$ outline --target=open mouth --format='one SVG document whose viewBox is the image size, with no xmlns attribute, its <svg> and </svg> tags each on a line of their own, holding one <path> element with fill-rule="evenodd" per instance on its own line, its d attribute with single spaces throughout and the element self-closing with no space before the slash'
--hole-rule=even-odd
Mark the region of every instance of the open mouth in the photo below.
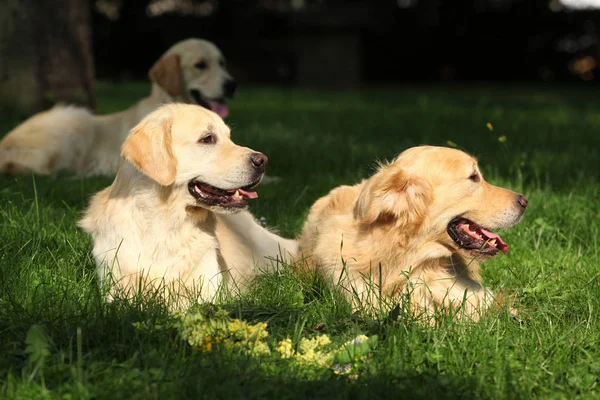
<svg viewBox="0 0 600 400">
<path fill-rule="evenodd" d="M 449 235 L 461 248 L 485 255 L 494 256 L 500 251 L 507 255 L 509 246 L 496 234 L 486 229 L 472 221 L 462 217 L 456 217 L 448 224 L 447 231 Z"/>
<path fill-rule="evenodd" d="M 189 193 L 198 201 L 210 206 L 217 206 L 228 209 L 235 209 L 247 207 L 248 203 L 247 199 L 253 199 L 258 197 L 258 194 L 254 191 L 251 190 L 260 183 L 260 178 L 251 184 L 241 188 L 233 189 L 221 189 L 210 185 L 206 183 L 195 180 L 190 181 L 188 184 Z"/>
<path fill-rule="evenodd" d="M 191 89 L 190 93 L 194 100 L 197 104 L 214 112 L 224 119 L 229 115 L 229 108 L 226 103 L 224 98 L 210 99 L 202 97 L 201 92 L 196 89 Z"/>
</svg>

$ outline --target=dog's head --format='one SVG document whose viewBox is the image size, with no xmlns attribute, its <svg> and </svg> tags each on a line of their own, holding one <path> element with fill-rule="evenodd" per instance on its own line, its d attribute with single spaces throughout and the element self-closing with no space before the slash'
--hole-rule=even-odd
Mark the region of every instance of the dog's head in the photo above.
<svg viewBox="0 0 600 400">
<path fill-rule="evenodd" d="M 508 246 L 493 230 L 511 227 L 519 222 L 527 206 L 527 200 L 523 195 L 490 184 L 485 181 L 474 158 L 459 150 L 428 146 L 407 149 L 392 163 L 382 166 L 375 175 L 366 181 L 355 205 L 354 216 L 365 226 L 379 225 L 398 228 L 403 236 L 420 239 L 422 245 L 434 243 L 437 247 L 437 255 L 461 254 L 467 256 L 491 256 L 508 251 Z"/>
<path fill-rule="evenodd" d="M 218 115 L 199 106 L 183 104 L 170 104 L 161 107 L 144 118 L 130 133 L 122 147 L 122 158 L 133 165 L 145 175 L 160 185 L 185 192 L 189 199 L 187 206 L 206 208 L 216 212 L 225 213 L 235 212 L 248 207 L 247 198 L 257 198 L 257 193 L 251 190 L 262 180 L 268 159 L 265 155 L 235 144 L 230 140 L 230 130 Z"/>
<path fill-rule="evenodd" d="M 233 96 L 236 88 L 236 82 L 227 71 L 224 57 L 220 51 L 213 43 L 198 39 L 187 39 L 172 46 L 152 67 L 149 72 L 149 76 L 153 83 L 157 85 L 173 99 L 199 105 L 213 111 L 224 119 L 229 113 L 229 109 L 226 104 L 225 99 Z"/>
</svg>

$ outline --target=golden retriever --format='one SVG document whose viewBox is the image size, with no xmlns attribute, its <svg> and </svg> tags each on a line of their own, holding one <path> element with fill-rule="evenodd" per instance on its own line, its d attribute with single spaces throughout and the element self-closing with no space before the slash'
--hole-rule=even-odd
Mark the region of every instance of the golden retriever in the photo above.
<svg viewBox="0 0 600 400">
<path fill-rule="evenodd" d="M 493 294 L 483 286 L 478 260 L 494 256 L 500 252 L 507 253 L 508 245 L 491 230 L 508 228 L 519 222 L 527 206 L 527 199 L 521 194 L 491 185 L 485 181 L 474 158 L 459 150 L 428 146 L 407 149 L 391 163 L 380 167 L 372 177 L 354 186 L 340 186 L 320 199 L 312 206 L 299 240 L 301 253 L 309 264 L 316 267 L 320 273 L 339 282 L 356 301 L 373 301 L 378 291 L 393 298 L 410 298 L 410 309 L 414 315 L 430 317 L 437 310 L 457 310 L 462 306 L 462 314 L 477 320 L 481 311 L 494 303 Z"/>
<path fill-rule="evenodd" d="M 7 134 L 0 142 L 0 172 L 16 174 L 32 172 L 41 175 L 47 175 L 62 171 L 81 177 L 97 175 L 114 175 L 118 167 L 120 148 L 128 133 L 142 118 L 162 104 L 176 102 L 195 103 L 212 110 L 224 118 L 229 111 L 223 98 L 233 96 L 236 84 L 226 69 L 224 57 L 216 46 L 208 41 L 197 39 L 187 39 L 172 46 L 154 65 L 148 73 L 152 83 L 151 94 L 126 110 L 115 114 L 96 116 L 84 108 L 69 106 L 58 106 L 33 116 Z"/>
<path fill-rule="evenodd" d="M 295 240 L 284 239 L 260 226 L 246 210 L 249 198 L 257 197 L 254 187 L 259 184 L 264 174 L 267 157 L 248 148 L 238 146 L 231 141 L 229 129 L 217 114 L 196 105 L 172 104 L 164 106 L 145 117 L 131 132 L 122 147 L 122 162 L 112 185 L 93 196 L 78 226 L 91 235 L 94 243 L 93 252 L 101 282 L 111 275 L 115 282 L 109 296 L 122 290 L 131 294 L 140 293 L 139 288 L 151 289 L 168 286 L 175 289 L 175 298 L 184 301 L 183 289 L 201 288 L 201 298 L 210 300 L 224 281 L 242 286 L 257 273 L 256 263 L 268 266 L 270 257 L 292 257 L 298 251 Z"/>
</svg>

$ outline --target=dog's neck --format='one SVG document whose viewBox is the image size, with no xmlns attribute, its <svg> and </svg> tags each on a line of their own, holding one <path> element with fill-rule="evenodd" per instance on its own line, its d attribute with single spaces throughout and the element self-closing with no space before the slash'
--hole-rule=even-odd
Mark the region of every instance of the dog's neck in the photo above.
<svg viewBox="0 0 600 400">
<path fill-rule="evenodd" d="M 150 96 L 148 98 L 155 102 L 157 106 L 158 105 L 178 101 L 182 101 L 179 96 L 175 98 L 166 93 L 159 85 L 153 83 Z"/>
<path fill-rule="evenodd" d="M 147 115 L 163 104 L 167 104 L 175 102 L 184 102 L 184 99 L 171 97 L 159 86 L 153 83 L 150 95 L 141 99 L 127 109 L 120 112 L 103 115 L 96 115 L 94 119 L 96 122 L 95 131 L 98 139 L 95 148 L 101 148 L 110 146 L 104 150 L 114 156 L 114 163 L 116 164 L 120 146 L 126 139 L 131 129 L 136 125 Z M 116 135 L 120 136 L 120 141 L 107 141 L 104 137 Z"/>
<path fill-rule="evenodd" d="M 380 272 L 378 263 L 381 263 L 381 272 L 383 281 L 388 283 L 389 288 L 401 285 L 407 280 L 408 276 L 418 276 L 424 271 L 433 269 L 451 278 L 458 278 L 475 283 L 480 281 L 479 268 L 477 262 L 470 262 L 455 254 L 449 249 L 439 244 L 440 240 L 433 239 L 423 231 L 416 235 L 413 231 L 407 231 L 406 227 L 394 227 L 390 230 L 390 226 L 376 226 L 371 228 L 369 234 L 365 236 L 364 245 L 368 255 L 371 251 L 373 242 L 384 243 L 389 243 L 389 247 L 382 252 L 377 259 L 377 264 L 372 263 L 370 272 L 378 276 Z M 392 276 L 392 271 L 400 271 L 406 271 L 407 275 L 399 276 Z M 370 258 L 358 255 L 361 258 Z"/>
<path fill-rule="evenodd" d="M 416 267 L 427 261 L 450 256 L 450 252 L 446 249 L 440 247 L 435 241 L 431 241 L 427 235 L 422 233 L 418 233 L 420 227 L 397 226 L 392 222 L 368 226 L 362 226 L 359 228 L 364 233 L 359 237 L 363 237 L 365 241 L 364 245 L 369 249 L 373 247 L 367 244 L 375 241 L 382 244 L 388 248 L 382 254 L 388 255 L 385 260 L 380 261 L 397 267 L 399 263 L 407 267 Z"/>
<path fill-rule="evenodd" d="M 165 219 L 165 213 L 179 217 L 174 220 L 183 223 L 186 221 L 198 224 L 204 224 L 209 219 L 214 218 L 209 210 L 199 207 L 181 207 L 186 201 L 187 191 L 176 190 L 174 185 L 166 186 L 162 186 L 141 172 L 135 167 L 125 160 L 121 160 L 121 164 L 111 188 L 110 194 L 110 198 L 125 198 L 129 199 L 135 203 L 138 209 L 145 210 L 148 214 L 146 218 L 149 222 L 155 219 Z"/>
<path fill-rule="evenodd" d="M 176 102 L 184 102 L 184 99 L 179 97 L 172 97 L 167 93 L 157 84 L 153 83 L 150 95 L 142 99 L 134 106 L 138 109 L 138 113 L 142 117 L 153 111 L 161 105 Z"/>
</svg>

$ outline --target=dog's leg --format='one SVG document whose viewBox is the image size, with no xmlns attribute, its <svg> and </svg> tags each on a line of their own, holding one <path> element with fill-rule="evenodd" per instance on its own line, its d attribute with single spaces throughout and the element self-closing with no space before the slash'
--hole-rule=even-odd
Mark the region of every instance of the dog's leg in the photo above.
<svg viewBox="0 0 600 400">
<path fill-rule="evenodd" d="M 275 257 L 282 254 L 286 259 L 290 258 L 293 259 L 296 255 L 298 251 L 298 243 L 294 240 L 282 238 L 259 224 L 250 213 L 246 211 L 233 214 L 217 214 L 217 220 L 222 223 L 233 233 L 239 237 L 240 242 L 251 245 L 255 255 L 266 257 Z"/>
<path fill-rule="evenodd" d="M 233 214 L 217 214 L 217 235 L 221 253 L 234 280 L 249 280 L 256 274 L 256 266 L 262 267 L 269 266 L 278 261 L 289 261 L 294 259 L 298 252 L 298 244 L 295 240 L 285 239 L 270 231 L 259 224 L 249 212 L 245 211 Z M 242 285 L 243 282 L 236 282 Z"/>
</svg>

